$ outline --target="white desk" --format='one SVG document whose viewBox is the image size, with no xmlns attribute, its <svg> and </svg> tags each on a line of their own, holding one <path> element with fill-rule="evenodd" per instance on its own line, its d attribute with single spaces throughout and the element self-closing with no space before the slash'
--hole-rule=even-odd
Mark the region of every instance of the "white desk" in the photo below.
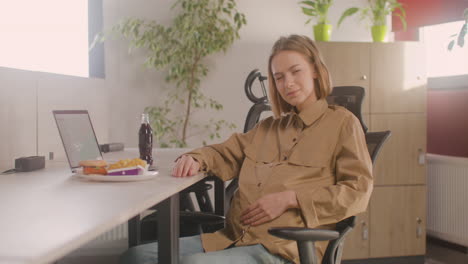
<svg viewBox="0 0 468 264">
<path fill-rule="evenodd" d="M 175 158 L 185 151 L 180 149 L 157 150 L 154 156 L 156 164 L 159 168 L 159 174 L 155 179 L 137 182 L 96 182 L 86 181 L 73 177 L 67 162 L 58 162 L 48 163 L 45 169 L 34 172 L 5 175 L 0 175 L 0 263 L 16 264 L 37 263 L 49 263 L 60 258 L 114 227 L 125 222 L 150 207 L 161 202 L 165 203 L 175 197 L 170 204 L 178 203 L 178 192 L 202 179 L 205 175 L 183 178 L 173 178 L 170 174 Z M 129 157 L 137 157 L 136 151 L 131 152 L 117 152 L 105 156 L 106 161 Z M 167 244 L 178 250 L 178 239 Z M 178 222 L 177 220 L 176 234 L 171 234 L 178 238 Z M 173 258 L 169 263 L 176 263 L 178 258 Z"/>
</svg>

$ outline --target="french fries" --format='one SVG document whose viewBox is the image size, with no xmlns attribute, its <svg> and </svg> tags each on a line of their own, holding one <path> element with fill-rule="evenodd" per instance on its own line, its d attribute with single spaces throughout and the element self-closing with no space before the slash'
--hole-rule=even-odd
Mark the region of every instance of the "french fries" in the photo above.
<svg viewBox="0 0 468 264">
<path fill-rule="evenodd" d="M 142 160 L 138 158 L 133 158 L 135 159 L 127 159 L 119 160 L 118 162 L 108 165 L 110 166 L 106 169 L 108 170 L 121 169 L 121 168 L 134 167 L 139 165 L 145 168 L 147 164 L 146 161 Z"/>
</svg>

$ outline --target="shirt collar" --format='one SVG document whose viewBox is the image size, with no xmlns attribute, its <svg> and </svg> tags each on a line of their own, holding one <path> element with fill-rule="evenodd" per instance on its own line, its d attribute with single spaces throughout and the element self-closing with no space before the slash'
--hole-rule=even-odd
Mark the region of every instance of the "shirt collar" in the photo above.
<svg viewBox="0 0 468 264">
<path fill-rule="evenodd" d="M 303 121 L 306 126 L 309 126 L 321 117 L 325 112 L 328 108 L 328 104 L 326 100 L 325 99 L 322 99 L 318 100 L 301 111 L 298 115 L 302 121 Z"/>
</svg>

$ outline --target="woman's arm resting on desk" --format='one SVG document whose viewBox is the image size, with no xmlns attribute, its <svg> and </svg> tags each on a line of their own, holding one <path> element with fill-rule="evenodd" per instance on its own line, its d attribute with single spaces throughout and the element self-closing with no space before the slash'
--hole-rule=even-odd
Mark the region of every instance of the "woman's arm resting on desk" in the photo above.
<svg viewBox="0 0 468 264">
<path fill-rule="evenodd" d="M 247 144 L 251 142 L 258 125 L 255 128 L 246 133 L 241 134 L 235 133 L 227 140 L 220 144 L 216 144 L 196 149 L 184 154 L 178 158 L 172 172 L 172 176 L 177 177 L 186 177 L 195 175 L 200 171 L 206 172 L 209 171 L 224 180 L 229 180 L 238 175 L 241 166 L 244 158 L 244 154 L 243 150 Z"/>
<path fill-rule="evenodd" d="M 183 155 L 177 160 L 175 165 L 172 171 L 172 176 L 177 177 L 184 177 L 196 175 L 199 171 L 200 170 L 200 166 L 199 162 L 198 162 L 190 156 L 188 155 Z"/>
<path fill-rule="evenodd" d="M 224 181 L 230 180 L 238 176 L 245 157 L 244 148 L 251 143 L 255 135 L 258 125 L 247 133 L 235 133 L 222 143 L 207 146 L 193 150 L 185 154 L 190 156 L 200 163 L 200 171 L 209 172 L 214 175 L 215 175 Z"/>
</svg>

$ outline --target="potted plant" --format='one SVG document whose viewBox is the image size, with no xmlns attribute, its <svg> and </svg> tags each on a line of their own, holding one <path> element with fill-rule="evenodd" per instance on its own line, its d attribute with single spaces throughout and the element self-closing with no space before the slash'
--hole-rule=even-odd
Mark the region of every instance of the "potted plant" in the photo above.
<svg viewBox="0 0 468 264">
<path fill-rule="evenodd" d="M 406 16 L 405 11 L 401 3 L 396 0 L 368 0 L 368 6 L 362 8 L 354 7 L 349 8 L 345 10 L 339 20 L 338 27 L 343 21 L 346 17 L 351 16 L 359 11 L 361 19 L 366 19 L 370 20 L 372 25 L 371 29 L 372 37 L 374 42 L 384 42 L 387 34 L 388 28 L 386 23 L 386 19 L 388 15 L 392 14 L 395 10 L 399 10 L 399 13 L 394 14 L 399 17 L 403 25 L 403 27 L 406 31 L 406 22 L 405 18 Z"/>
<path fill-rule="evenodd" d="M 330 7 L 333 3 L 333 0 L 317 0 L 313 1 L 303 1 L 299 2 L 304 6 L 301 7 L 304 14 L 311 17 L 311 18 L 307 20 L 306 24 L 310 23 L 312 19 L 317 19 L 317 24 L 313 27 L 314 31 L 314 37 L 316 41 L 329 41 L 331 34 L 332 30 L 332 26 L 329 22 L 328 17 L 328 11 Z"/>
<path fill-rule="evenodd" d="M 104 41 L 108 35 L 116 34 L 130 41 L 130 49 L 135 48 L 143 49 L 146 53 L 146 59 L 145 63 L 148 67 L 164 71 L 166 75 L 166 82 L 174 84 L 173 88 L 166 96 L 163 105 L 146 107 L 145 111 L 149 113 L 152 127 L 158 144 L 162 147 L 186 147 L 188 137 L 195 135 L 207 135 L 209 139 L 220 138 L 220 131 L 224 126 L 231 129 L 236 126 L 229 121 L 212 119 L 206 124 L 192 123 L 191 118 L 196 111 L 211 109 L 217 111 L 222 110 L 222 104 L 203 94 L 201 82 L 209 71 L 207 57 L 221 51 L 225 52 L 239 36 L 239 31 L 246 22 L 245 15 L 238 11 L 234 0 L 219 1 L 215 0 L 176 0 L 172 8 L 177 10 L 171 25 L 167 26 L 157 22 L 134 18 L 125 19 L 115 26 L 107 33 L 103 33 L 96 37 L 95 42 Z"/>
<path fill-rule="evenodd" d="M 465 22 L 462 26 L 459 33 L 451 36 L 449 37 L 454 38 L 450 42 L 448 46 L 448 50 L 452 50 L 455 44 L 455 39 L 459 47 L 463 47 L 465 42 L 465 37 L 467 33 L 468 29 L 468 8 L 466 8 L 463 14 Z"/>
</svg>

